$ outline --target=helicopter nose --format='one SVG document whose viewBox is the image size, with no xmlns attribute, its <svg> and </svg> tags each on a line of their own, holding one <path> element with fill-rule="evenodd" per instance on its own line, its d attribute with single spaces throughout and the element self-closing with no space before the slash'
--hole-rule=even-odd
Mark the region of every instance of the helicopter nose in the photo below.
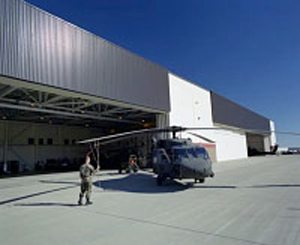
<svg viewBox="0 0 300 245">
<path fill-rule="evenodd" d="M 184 175 L 192 177 L 201 176 L 205 175 L 207 171 L 206 168 L 204 170 L 203 167 L 197 165 L 191 164 L 183 164 L 182 163 L 181 170 L 183 174 Z"/>
<path fill-rule="evenodd" d="M 204 167 L 204 169 L 197 167 L 199 168 L 191 168 L 191 171 L 196 174 L 198 173 L 205 174 L 206 173 L 206 169 Z"/>
</svg>

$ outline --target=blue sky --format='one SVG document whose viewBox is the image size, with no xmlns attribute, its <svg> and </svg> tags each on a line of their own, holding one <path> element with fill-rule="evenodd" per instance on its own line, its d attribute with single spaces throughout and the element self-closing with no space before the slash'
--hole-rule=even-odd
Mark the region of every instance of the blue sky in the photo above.
<svg viewBox="0 0 300 245">
<path fill-rule="evenodd" d="M 294 0 L 26 0 L 45 10 L 135 53 L 163 66 L 175 73 L 203 87 L 214 91 L 276 122 L 277 131 L 293 131 L 300 132 L 300 61 L 300 1 Z M 284 136 L 277 136 L 280 146 L 300 146 L 300 137 Z"/>
</svg>

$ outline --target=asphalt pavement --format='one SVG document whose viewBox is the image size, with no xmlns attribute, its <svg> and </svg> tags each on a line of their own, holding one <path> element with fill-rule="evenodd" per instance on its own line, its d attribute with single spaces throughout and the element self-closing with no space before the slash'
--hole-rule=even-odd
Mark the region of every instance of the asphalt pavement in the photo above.
<svg viewBox="0 0 300 245">
<path fill-rule="evenodd" d="M 251 158 L 214 164 L 215 178 L 209 179 L 203 184 L 193 184 L 193 180 L 181 181 L 167 181 L 163 187 L 156 186 L 155 176 L 149 171 L 141 171 L 135 174 L 119 174 L 115 171 L 104 171 L 94 177 L 94 182 L 92 198 L 93 205 L 85 206 L 77 206 L 79 190 L 79 176 L 77 172 L 0 179 L 0 230 L 1 244 L 7 245 L 14 244 L 47 244 L 95 244 L 100 245 L 111 244 L 115 245 L 122 244 L 160 244 L 164 245 L 170 244 L 249 245 L 295 245 L 300 244 L 300 156 L 270 156 Z"/>
</svg>

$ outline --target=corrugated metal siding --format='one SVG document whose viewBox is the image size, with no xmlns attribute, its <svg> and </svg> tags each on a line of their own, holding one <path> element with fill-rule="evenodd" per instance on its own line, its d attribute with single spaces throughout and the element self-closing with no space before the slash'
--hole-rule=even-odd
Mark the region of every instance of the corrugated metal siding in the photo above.
<svg viewBox="0 0 300 245">
<path fill-rule="evenodd" d="M 211 92 L 213 122 L 240 128 L 258 130 L 263 130 L 270 131 L 270 124 L 268 119 L 255 113 L 250 110 L 235 103 L 215 93 Z"/>
<path fill-rule="evenodd" d="M 169 91 L 167 70 L 153 63 L 135 55 L 98 37 L 28 4 L 21 0 L 0 0 L 0 74 L 25 80 L 93 95 L 164 111 L 170 111 L 169 98 Z"/>
</svg>

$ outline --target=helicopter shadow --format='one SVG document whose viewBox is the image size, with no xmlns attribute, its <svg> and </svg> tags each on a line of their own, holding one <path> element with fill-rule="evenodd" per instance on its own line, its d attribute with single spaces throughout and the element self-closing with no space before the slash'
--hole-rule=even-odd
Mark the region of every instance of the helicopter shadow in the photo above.
<svg viewBox="0 0 300 245">
<path fill-rule="evenodd" d="M 156 182 L 156 178 L 152 175 L 144 173 L 136 173 L 130 174 L 125 176 L 121 178 L 108 180 L 96 181 L 93 183 L 95 187 L 101 188 L 105 191 L 119 191 L 137 193 L 155 194 L 156 193 L 169 193 L 183 191 L 189 188 L 187 186 L 182 184 L 175 181 L 169 180 L 165 181 L 165 183 L 161 186 L 157 186 Z"/>
</svg>

